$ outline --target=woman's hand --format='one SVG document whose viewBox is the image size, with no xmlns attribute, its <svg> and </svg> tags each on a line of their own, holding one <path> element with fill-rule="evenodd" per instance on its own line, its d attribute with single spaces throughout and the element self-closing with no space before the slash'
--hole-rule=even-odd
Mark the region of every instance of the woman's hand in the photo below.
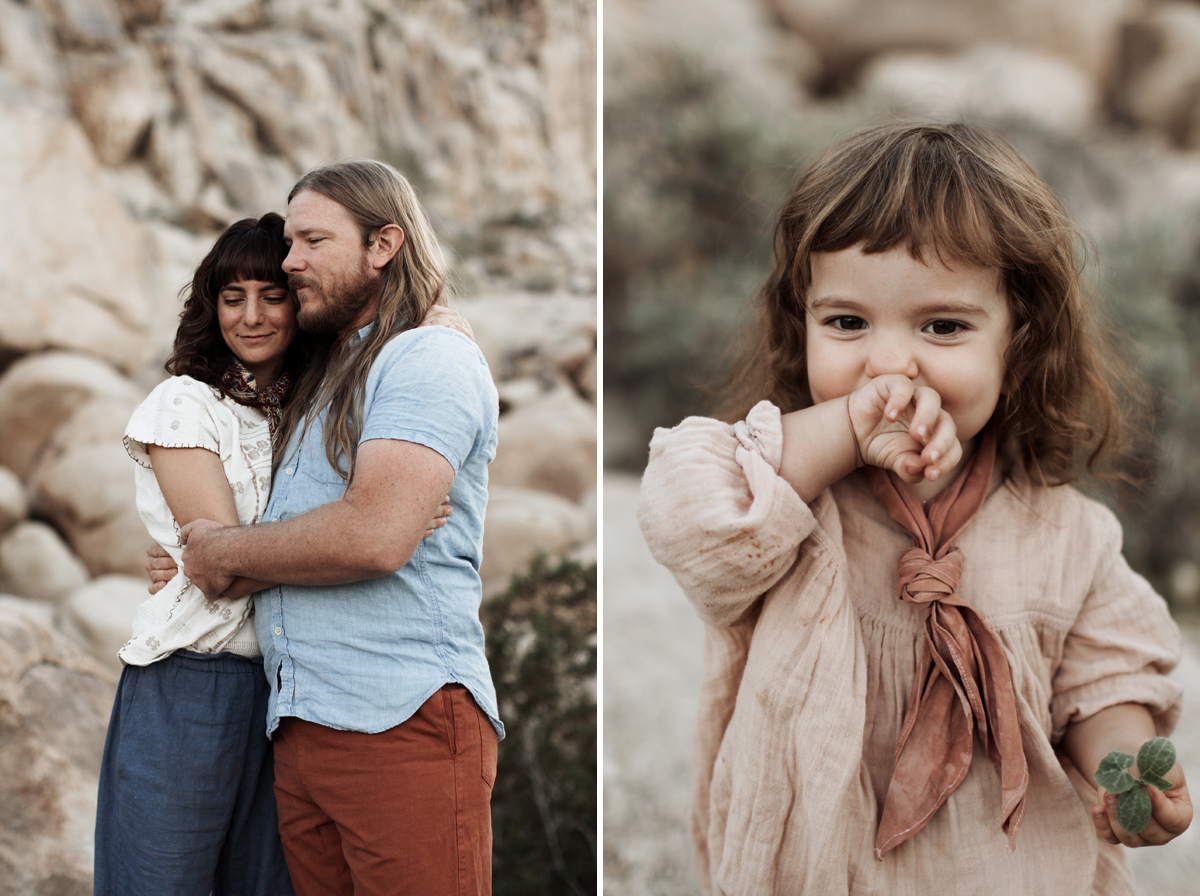
<svg viewBox="0 0 1200 896">
<path fill-rule="evenodd" d="M 155 594 L 163 588 L 178 572 L 178 568 L 174 561 L 162 546 L 155 542 L 147 548 L 147 558 L 144 567 L 150 579 L 149 594 Z"/>
<path fill-rule="evenodd" d="M 1117 821 L 1116 810 L 1118 796 L 1098 788 L 1098 803 L 1091 808 L 1091 816 L 1099 838 L 1111 844 L 1121 843 L 1130 848 L 1165 844 L 1185 831 L 1190 825 L 1194 813 L 1181 764 L 1177 763 L 1165 778 L 1177 785 L 1166 791 L 1162 791 L 1150 784 L 1145 785 L 1151 802 L 1151 819 L 1142 831 L 1135 834 L 1124 830 Z"/>
<path fill-rule="evenodd" d="M 461 333 L 474 342 L 473 331 L 468 321 L 460 313 L 444 306 L 435 305 L 430 307 L 424 316 L 419 326 L 439 326 L 448 328 Z"/>
<path fill-rule="evenodd" d="M 429 537 L 437 529 L 445 525 L 447 518 L 453 513 L 453 509 L 449 502 L 449 497 L 447 494 L 435 514 L 428 523 L 423 538 Z"/>
<path fill-rule="evenodd" d="M 940 396 L 931 388 L 917 385 L 906 376 L 894 374 L 877 377 L 848 396 L 848 411 L 861 462 L 890 470 L 909 484 L 934 480 L 953 470 L 963 455 L 953 419 L 942 409 Z"/>
</svg>

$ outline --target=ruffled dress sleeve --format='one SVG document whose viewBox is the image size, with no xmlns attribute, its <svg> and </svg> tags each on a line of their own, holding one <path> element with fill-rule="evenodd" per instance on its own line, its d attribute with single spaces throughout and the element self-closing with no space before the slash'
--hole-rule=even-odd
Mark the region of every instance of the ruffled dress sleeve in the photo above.
<svg viewBox="0 0 1200 896">
<path fill-rule="evenodd" d="M 782 578 L 795 561 L 801 543 L 816 528 L 816 519 L 794 490 L 778 473 L 782 455 L 782 430 L 779 409 L 765 400 L 754 407 L 745 420 L 732 426 L 713 419 L 691 416 L 672 429 L 656 429 L 650 448 L 650 459 L 642 481 L 638 512 L 639 525 L 656 561 L 670 570 L 706 624 L 721 627 L 737 623 L 756 600 Z"/>
<path fill-rule="evenodd" d="M 223 450 L 222 462 L 228 458 L 230 446 L 222 446 L 221 432 L 213 413 L 214 397 L 209 387 L 189 377 L 178 376 L 167 379 L 154 389 L 142 404 L 136 408 L 126 428 L 123 443 L 131 458 L 146 469 L 152 468 L 146 446 L 152 445 L 171 448 L 205 448 L 221 455 Z"/>
<path fill-rule="evenodd" d="M 1183 687 L 1167 675 L 1180 660 L 1182 646 L 1181 633 L 1169 614 L 1166 603 L 1141 576 L 1132 570 L 1121 553 L 1121 526 L 1109 511 L 1100 509 L 1102 537 L 1106 543 L 1091 588 L 1064 642 L 1062 660 L 1054 677 L 1051 706 L 1052 740 L 1056 743 L 1070 723 L 1090 717 L 1101 710 L 1120 703 L 1141 703 L 1152 712 L 1159 734 L 1168 735 L 1179 718 Z"/>
</svg>

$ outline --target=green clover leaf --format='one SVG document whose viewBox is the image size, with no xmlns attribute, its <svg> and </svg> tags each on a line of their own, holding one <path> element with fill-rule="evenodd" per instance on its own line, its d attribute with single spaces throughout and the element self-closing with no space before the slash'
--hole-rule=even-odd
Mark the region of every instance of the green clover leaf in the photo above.
<svg viewBox="0 0 1200 896">
<path fill-rule="evenodd" d="M 1150 773 L 1162 777 L 1174 767 L 1176 760 L 1176 751 L 1171 741 L 1164 737 L 1156 737 L 1146 742 L 1138 752 L 1137 762 L 1140 773 L 1143 779 Z"/>
<path fill-rule="evenodd" d="M 1151 815 L 1151 803 L 1149 795 L 1144 786 L 1139 785 L 1121 794 L 1118 800 L 1116 810 L 1117 820 L 1124 829 L 1131 833 L 1140 833 L 1148 825 Z"/>
<path fill-rule="evenodd" d="M 1111 751 L 1101 761 L 1094 776 L 1097 783 L 1109 793 L 1120 794 L 1125 793 L 1140 782 L 1125 770 L 1133 765 L 1135 760 L 1133 756 L 1119 751 Z"/>
</svg>

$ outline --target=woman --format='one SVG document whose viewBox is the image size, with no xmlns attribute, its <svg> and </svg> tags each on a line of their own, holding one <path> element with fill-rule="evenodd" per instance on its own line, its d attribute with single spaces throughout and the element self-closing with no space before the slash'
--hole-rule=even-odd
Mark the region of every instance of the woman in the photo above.
<svg viewBox="0 0 1200 896">
<path fill-rule="evenodd" d="M 118 654 L 126 664 L 121 676 L 102 759 L 96 833 L 95 894 L 272 895 L 293 893 L 280 845 L 273 788 L 272 748 L 265 734 L 268 690 L 254 629 L 252 593 L 269 585 L 239 578 L 219 600 L 210 601 L 181 574 L 137 608 L 131 638 Z M 136 463 L 137 509 L 153 538 L 178 564 L 180 527 L 200 517 L 240 526 L 259 521 L 269 498 L 273 434 L 291 384 L 322 346 L 297 330 L 296 307 L 281 266 L 287 253 L 281 216 L 272 214 L 231 224 L 198 267 L 188 291 L 167 372 L 172 374 L 134 411 L 123 442 Z"/>
</svg>

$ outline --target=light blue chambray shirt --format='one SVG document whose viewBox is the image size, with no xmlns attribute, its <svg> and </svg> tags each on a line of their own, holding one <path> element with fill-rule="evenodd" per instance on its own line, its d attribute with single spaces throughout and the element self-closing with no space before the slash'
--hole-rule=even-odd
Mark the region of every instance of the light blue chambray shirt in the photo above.
<svg viewBox="0 0 1200 896">
<path fill-rule="evenodd" d="M 479 570 L 487 494 L 487 466 L 496 454 L 499 400 L 484 357 L 472 340 L 445 327 L 422 327 L 402 333 L 387 344 L 367 374 L 361 442 L 381 438 L 410 441 L 434 449 L 451 463 L 456 473 L 449 497 L 454 510 L 444 526 L 420 542 L 410 560 L 396 573 L 354 583 L 329 586 L 277 586 L 256 594 L 256 630 L 271 688 L 266 732 L 271 736 L 283 716 L 294 716 L 336 729 L 378 733 L 405 721 L 446 682 L 463 684 L 503 738 L 478 612 L 481 600 Z M 267 522 L 291 518 L 342 497 L 346 483 L 327 461 L 323 438 L 324 410 L 298 446 L 295 435 L 284 452 L 264 518 Z"/>
</svg>

